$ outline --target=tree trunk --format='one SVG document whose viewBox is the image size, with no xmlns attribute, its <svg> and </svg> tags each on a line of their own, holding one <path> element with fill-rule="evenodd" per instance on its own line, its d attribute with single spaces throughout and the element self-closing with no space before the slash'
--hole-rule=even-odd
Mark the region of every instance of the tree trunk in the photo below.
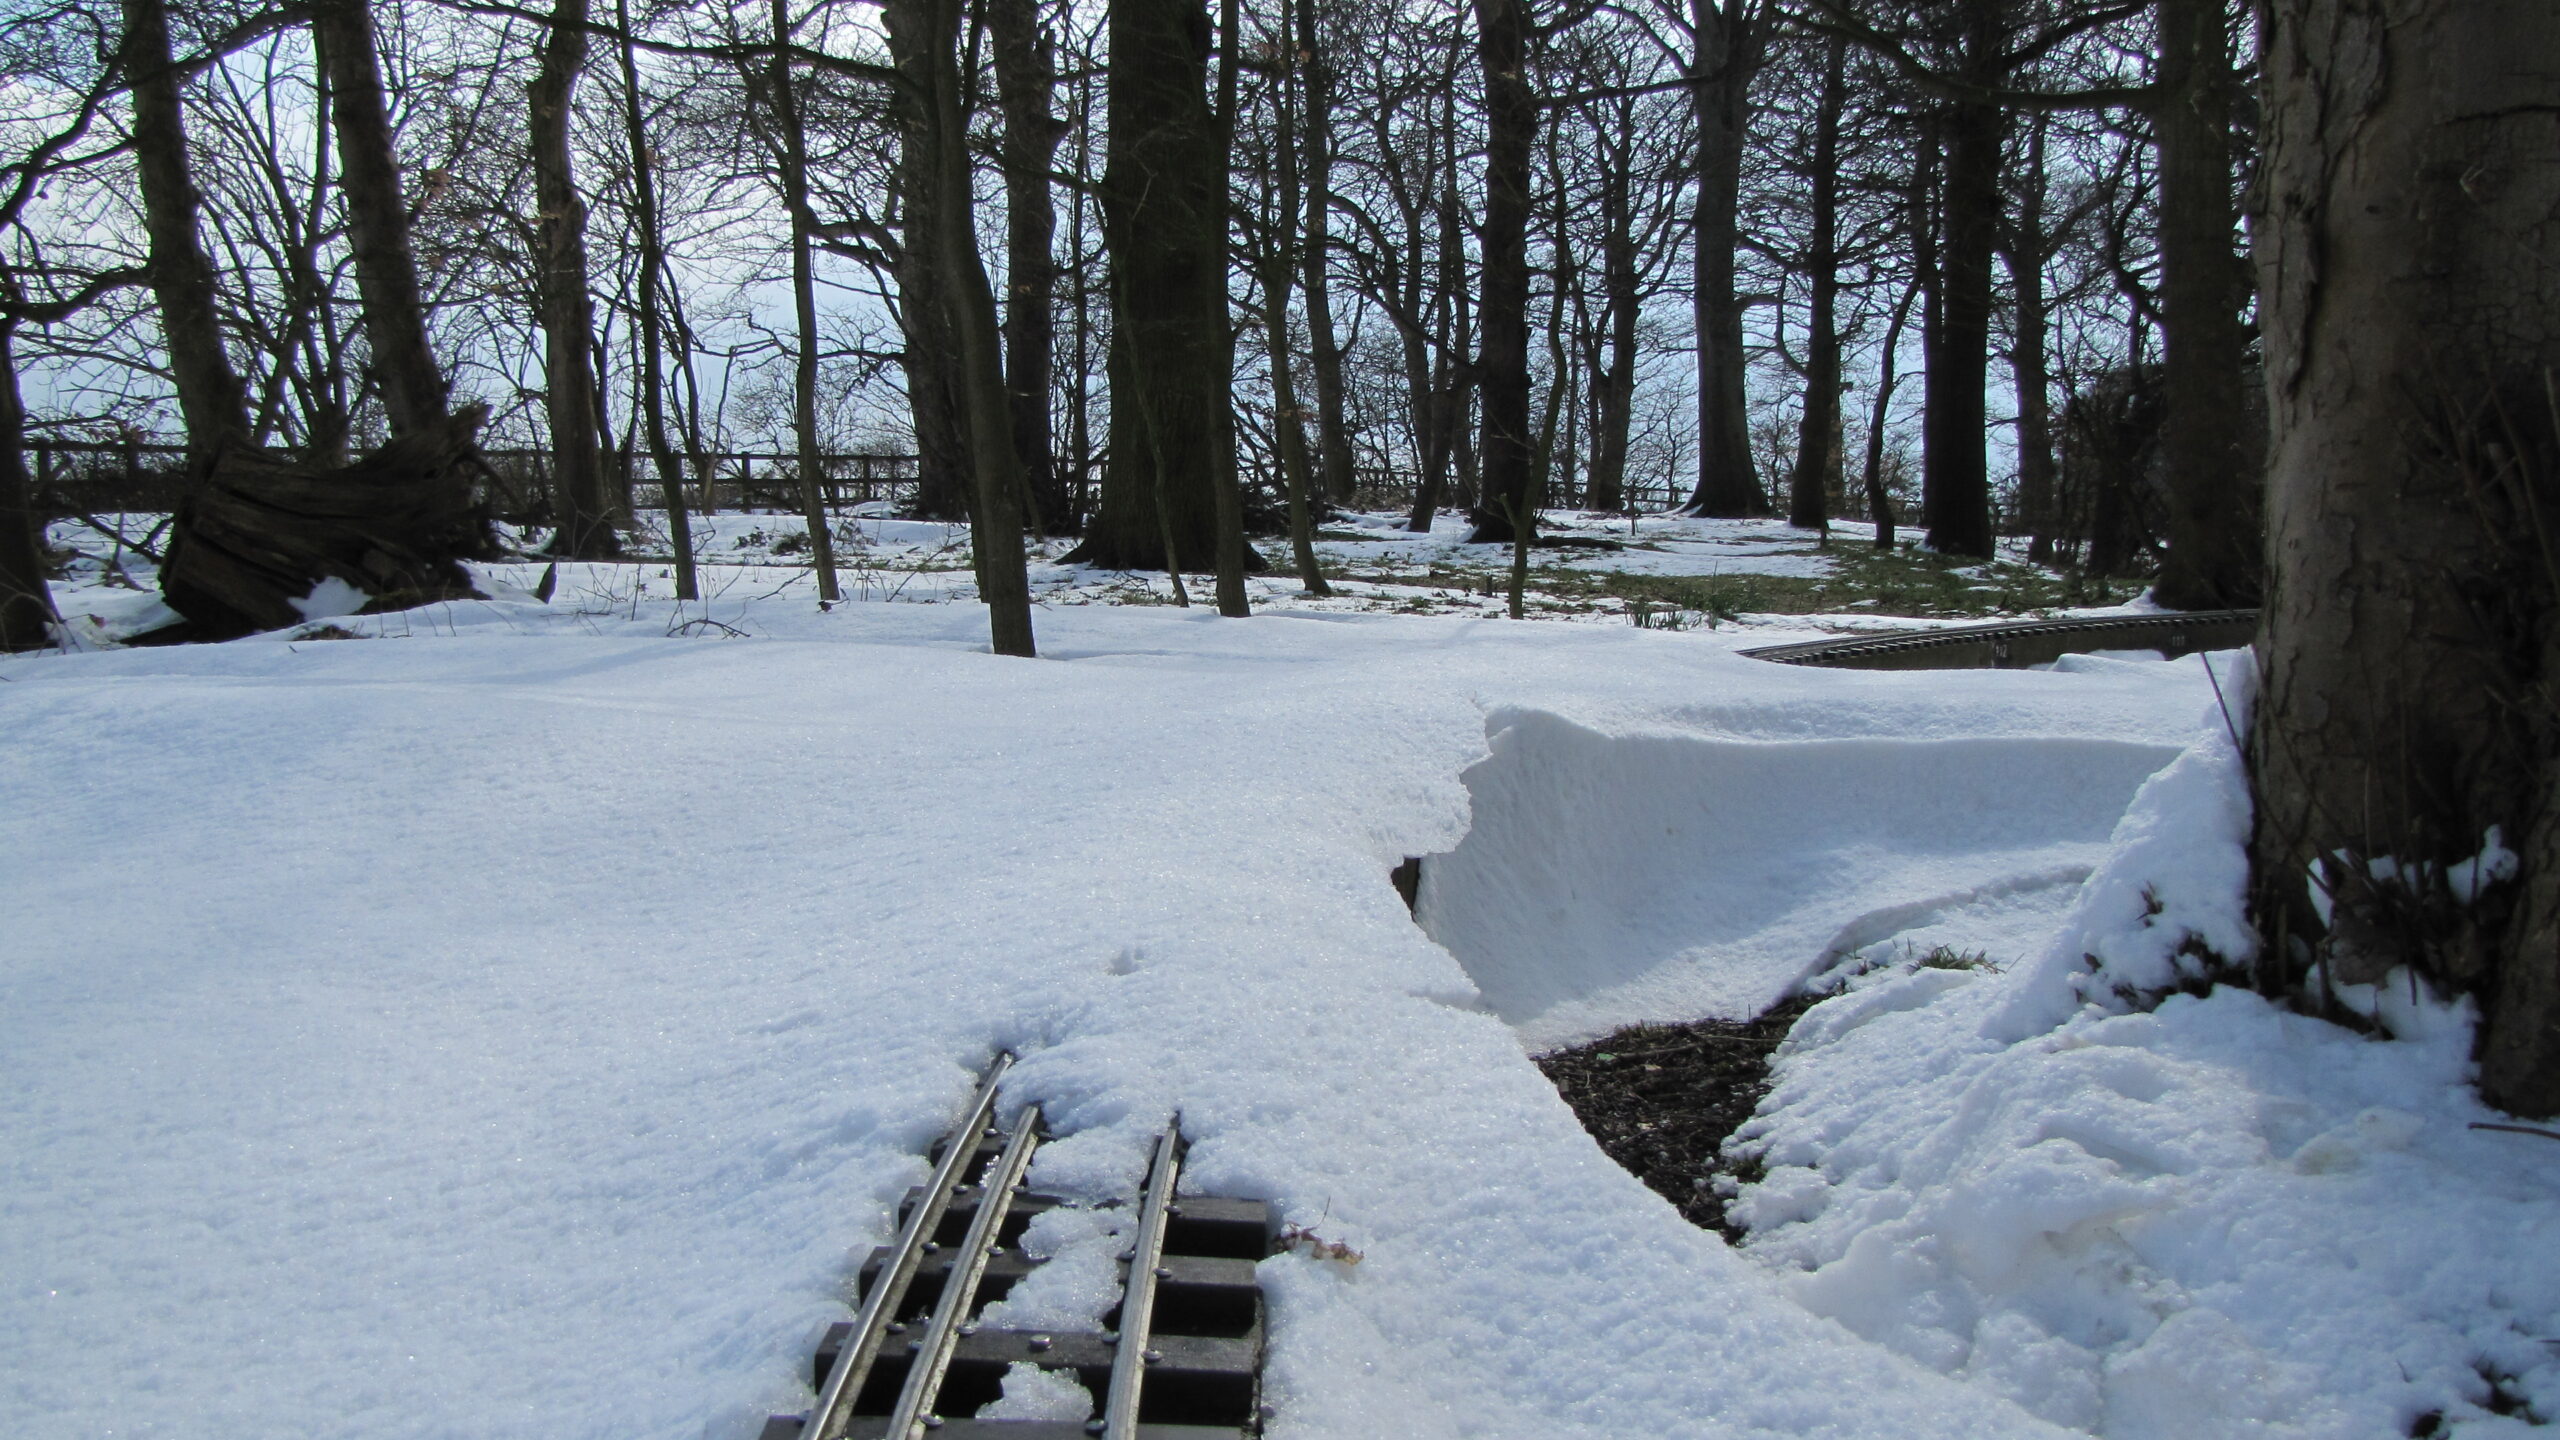
<svg viewBox="0 0 2560 1440">
<path fill-rule="evenodd" d="M 2050 249 L 2045 226 L 2047 116 L 2039 113 L 2031 123 L 2019 209 L 2003 249 L 2015 299 L 2012 362 L 2018 401 L 2018 506 L 2020 523 L 2030 536 L 2029 560 L 2048 564 L 2053 556 L 2057 489 L 2050 402 L 2051 375 L 2048 354 L 2049 311 L 2044 289 L 2044 264 Z"/>
<path fill-rule="evenodd" d="M 348 241 L 354 257 L 363 318 L 376 379 L 392 434 L 445 433 L 448 393 L 427 337 L 424 304 L 410 239 L 409 214 L 402 192 L 370 11 L 362 0 L 320 0 L 313 10 L 312 33 L 328 74 L 333 128 L 337 137 Z"/>
<path fill-rule="evenodd" d="M 1879 376 L 1870 410 L 1863 467 L 1863 482 L 1870 518 L 1874 526 L 1874 549 L 1885 554 L 1893 551 L 1897 543 L 1896 524 L 1892 498 L 1883 478 L 1883 445 L 1891 404 L 1898 383 L 1897 364 L 1899 344 L 1915 300 L 1921 292 L 1917 278 L 1904 290 L 1893 311 L 1881 346 Z"/>
<path fill-rule="evenodd" d="M 1760 39 L 1751 23 L 1746 0 L 1692 0 L 1693 52 L 1689 66 L 1699 150 L 1692 228 L 1692 280 L 1699 414 L 1698 479 L 1687 508 L 1694 514 L 1726 518 L 1765 514 L 1768 508 L 1751 455 L 1745 385 L 1744 307 L 1736 290 L 1736 253 L 1741 237 L 1739 210 L 1742 172 L 1748 140 L 1748 89 L 1759 62 Z"/>
<path fill-rule="evenodd" d="M 1937 337 L 1925 376 L 1924 507 L 1930 549 L 1946 555 L 1989 559 L 1995 552 L 1986 446 L 1988 341 L 1992 312 L 1992 273 L 2001 205 L 1999 182 L 2005 112 L 1988 101 L 1959 99 L 1946 105 L 1941 209 L 1943 245 L 1938 268 Z M 1967 0 L 1962 64 L 1968 80 L 1987 87 L 2000 81 L 2005 33 L 2001 0 Z"/>
<path fill-rule="evenodd" d="M 1444 96 L 1441 159 L 1433 185 L 1437 206 L 1437 248 L 1432 351 L 1427 368 L 1412 371 L 1428 380 L 1414 395 L 1422 454 L 1422 471 L 1407 529 L 1413 533 L 1429 533 L 1440 507 L 1465 420 L 1471 371 L 1468 363 L 1463 214 L 1459 196 L 1453 96 Z M 1416 285 L 1420 285 L 1417 242 Z"/>
<path fill-rule="evenodd" d="M 22 651 L 53 645 L 58 617 L 43 568 L 41 527 L 24 461 L 25 417 L 12 345 L 17 320 L 0 316 L 0 652 Z"/>
<path fill-rule="evenodd" d="M 1216 513 L 1228 375 L 1224 280 L 1227 272 L 1225 155 L 1207 90 L 1210 29 L 1199 0 L 1114 0 L 1109 12 L 1108 151 L 1101 190 L 1114 308 L 1119 312 L 1105 361 L 1112 395 L 1109 447 L 1098 512 L 1070 559 L 1113 569 L 1209 569 L 1218 545 Z"/>
<path fill-rule="evenodd" d="M 883 8 L 884 20 L 903 57 L 919 57 L 928 89 L 918 97 L 925 139 L 934 162 L 935 231 L 961 241 L 943 248 L 937 258 L 948 325 L 960 342 L 972 490 L 972 532 L 981 598 L 988 607 L 992 650 L 999 655 L 1029 657 L 1035 653 L 1024 558 L 1021 508 L 1023 480 L 1014 446 L 1013 418 L 1001 366 L 1002 341 L 991 287 L 976 248 L 972 179 L 957 49 L 962 11 L 960 0 L 890 0 Z"/>
<path fill-rule="evenodd" d="M 1066 126 L 1051 111 L 1056 66 L 1053 46 L 1039 28 L 1035 0 L 989 0 L 986 16 L 1003 119 L 1002 162 L 1007 198 L 1007 295 L 1004 311 L 1005 370 L 1013 447 L 1024 478 L 1031 528 L 1050 535 L 1068 533 L 1074 526 L 1067 487 L 1055 461 L 1051 417 L 1055 296 L 1058 270 L 1053 251 L 1056 222 L 1050 174 Z"/>
<path fill-rule="evenodd" d="M 1288 314 L 1292 279 L 1297 267 L 1299 208 L 1298 150 L 1302 138 L 1284 69 L 1277 78 L 1271 142 L 1275 163 L 1266 175 L 1267 248 L 1257 268 L 1274 401 L 1274 428 L 1287 496 L 1292 553 L 1305 594 L 1322 597 L 1332 594 L 1314 550 L 1310 496 L 1313 480 L 1288 340 Z M 1297 53 L 1292 13 L 1284 8 L 1280 17 L 1280 51 L 1285 55 Z M 1316 82 L 1297 66 L 1310 87 Z"/>
<path fill-rule="evenodd" d="M 2264 681 L 2250 753 L 2257 808 L 2253 846 L 2267 986 L 2295 982 L 2313 958 L 2332 980 L 2371 979 L 2398 962 L 2483 1000 L 2480 1089 L 2487 1103 L 2531 1116 L 2560 1113 L 2560 727 L 2547 684 L 2560 669 L 2560 535 L 2560 270 L 2538 259 L 2560 253 L 2560 170 L 2550 163 L 2560 82 L 2560 12 L 2543 0 L 2388 5 L 2380 0 L 2275 0 L 2263 29 L 2266 143 L 2257 234 L 2273 443 L 2268 475 L 2271 587 L 2259 649 Z M 2515 878 L 2468 893 L 2432 868 L 2415 885 L 2367 879 L 2367 859 L 2395 858 L 2401 875 L 2477 856 L 2492 825 L 2521 859 Z M 2330 870 L 2332 923 L 2321 924 L 2304 886 L 2315 856 Z"/>
<path fill-rule="evenodd" d="M 1216 530 L 1215 599 L 1220 615 L 1238 619 L 1251 614 L 1245 578 L 1250 549 L 1246 543 L 1232 382 L 1236 359 L 1235 327 L 1229 305 L 1229 224 L 1232 199 L 1227 160 L 1234 148 L 1241 61 L 1241 0 L 1221 0 L 1219 29 L 1221 60 L 1216 114 L 1218 264 L 1214 276 L 1203 275 L 1201 282 L 1208 292 L 1196 301 L 1204 313 L 1214 315 L 1219 342 L 1215 379 L 1214 518 Z"/>
<path fill-rule="evenodd" d="M 795 349 L 794 427 L 799 486 L 821 604 L 832 604 L 840 599 L 830 523 L 824 506 L 823 457 L 818 438 L 816 411 L 819 336 L 815 302 L 812 238 L 817 223 L 809 205 L 805 137 L 788 51 L 792 33 L 786 0 L 770 0 L 770 29 L 775 51 L 768 71 L 767 88 L 780 140 L 780 182 L 788 218 L 796 328 Z"/>
<path fill-rule="evenodd" d="M 1482 231 L 1477 381 L 1481 407 L 1481 487 L 1469 542 L 1511 542 L 1517 526 L 1535 530 L 1536 444 L 1530 422 L 1527 224 L 1529 219 L 1532 158 L 1538 123 L 1537 103 L 1526 72 L 1532 24 L 1526 0 L 1474 0 L 1486 110 L 1485 215 Z"/>
<path fill-rule="evenodd" d="M 1632 229 L 1631 179 L 1621 168 L 1605 180 L 1604 203 L 1605 240 L 1603 262 L 1604 320 L 1609 353 L 1604 364 L 1598 356 L 1596 336 L 1592 358 L 1593 455 L 1585 503 L 1592 510 L 1608 512 L 1631 509 L 1625 491 L 1641 301 L 1637 248 Z"/>
<path fill-rule="evenodd" d="M 2159 603 L 2174 608 L 2212 608 L 2256 605 L 2261 589 L 2262 476 L 2244 402 L 2247 339 L 2240 319 L 2249 294 L 2246 271 L 2232 249 L 2231 69 L 2225 0 L 2157 0 L 2162 100 L 2152 111 L 2161 165 L 2160 233 L 2162 322 L 2168 400 L 2163 445 L 2168 473 L 2167 553 L 2152 592 Z"/>
<path fill-rule="evenodd" d="M 919 107 L 901 106 L 901 149 L 895 176 L 901 222 L 899 248 L 893 262 L 899 293 L 898 317 L 902 336 L 901 369 L 918 456 L 918 482 L 912 512 L 919 519 L 955 521 L 967 518 L 970 475 L 957 339 L 951 330 L 940 267 L 939 199 L 929 136 L 922 132 Z M 930 75 L 901 59 L 900 67 L 922 94 Z"/>
<path fill-rule="evenodd" d="M 645 130 L 645 112 L 632 35 L 628 0 L 616 0 L 616 20 L 622 35 L 617 51 L 623 88 L 625 133 L 634 184 L 634 216 L 639 263 L 637 307 L 639 323 L 641 420 L 669 519 L 670 536 L 675 555 L 677 599 L 697 600 L 699 592 L 682 464 L 671 443 L 666 422 L 662 363 L 667 334 L 660 302 L 665 279 L 663 234 L 656 188 L 654 155 Z"/>
<path fill-rule="evenodd" d="M 594 559 L 619 554 L 614 498 L 608 487 L 599 431 L 601 421 L 596 372 L 590 360 L 595 330 L 584 233 L 586 210 L 575 184 L 571 153 L 572 98 L 587 54 L 587 0 L 556 0 L 536 76 L 527 88 L 537 215 L 537 296 L 545 344 L 546 406 L 559 524 L 549 549 L 556 556 Z"/>
<path fill-rule="evenodd" d="M 186 429 L 191 466 L 200 467 L 225 445 L 246 442 L 250 433 L 243 387 L 226 354 L 217 310 L 215 273 L 199 239 L 198 219 L 201 197 L 193 181 L 184 125 L 181 85 L 173 64 L 163 0 L 123 0 L 124 34 L 122 64 L 133 98 L 132 140 L 149 249 L 152 284 L 169 357 L 171 380 Z"/>
<path fill-rule="evenodd" d="M 1810 303 L 1806 396 L 1791 483 L 1789 524 L 1828 532 L 1828 495 L 1839 468 L 1839 433 L 1841 426 L 1841 345 L 1836 316 L 1839 270 L 1837 235 L 1838 187 L 1837 165 L 1840 121 L 1846 102 L 1846 41 L 1835 35 L 1826 46 L 1822 88 L 1818 103 L 1811 185 L 1812 233 L 1808 256 Z"/>
<path fill-rule="evenodd" d="M 1299 126 L 1306 187 L 1302 269 L 1316 399 L 1321 494 L 1329 503 L 1344 504 L 1350 501 L 1358 484 L 1345 408 L 1344 348 L 1335 333 L 1330 300 L 1332 177 L 1333 74 L 1317 0 L 1296 0 L 1296 28 L 1305 88 L 1305 109 Z"/>
</svg>

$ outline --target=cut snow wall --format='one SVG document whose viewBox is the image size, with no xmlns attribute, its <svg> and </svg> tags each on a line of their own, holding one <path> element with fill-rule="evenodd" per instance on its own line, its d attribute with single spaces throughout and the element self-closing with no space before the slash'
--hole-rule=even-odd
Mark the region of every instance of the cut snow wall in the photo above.
<svg viewBox="0 0 2560 1440">
<path fill-rule="evenodd" d="M 1540 711 L 1500 710 L 1488 719 L 1490 755 L 1466 771 L 1472 826 L 1456 850 L 1426 859 L 1416 918 L 1469 972 L 1487 1004 L 1539 1048 L 1590 1037 L 1631 1022 L 1753 1015 L 1843 955 L 1920 927 L 1945 911 L 2046 891 L 2058 906 L 2089 872 L 2138 786 L 2179 754 L 2173 747 L 2077 738 L 1759 742 L 1674 734 L 1606 735 Z"/>
</svg>

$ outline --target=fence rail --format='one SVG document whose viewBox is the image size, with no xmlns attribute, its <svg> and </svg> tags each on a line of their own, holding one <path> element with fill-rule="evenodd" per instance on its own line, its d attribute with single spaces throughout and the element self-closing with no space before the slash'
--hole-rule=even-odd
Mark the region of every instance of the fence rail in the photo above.
<svg viewBox="0 0 2560 1440">
<path fill-rule="evenodd" d="M 185 448 L 177 444 L 46 440 L 24 447 L 39 514 L 50 520 L 117 511 L 173 510 L 185 486 Z M 801 505 L 796 454 L 721 450 L 703 455 L 704 469 L 685 480 L 686 498 L 697 511 L 778 509 L 797 512 Z M 830 512 L 879 501 L 903 505 L 913 500 L 919 474 L 918 456 L 883 452 L 830 452 L 823 457 L 822 501 Z M 501 518 L 516 523 L 547 523 L 551 512 L 551 452 L 528 447 L 483 450 L 493 478 L 492 507 Z M 1418 477 L 1389 467 L 1363 466 L 1356 472 L 1363 504 L 1409 505 Z M 663 508 L 665 501 L 653 467 L 643 456 L 609 455 L 635 509 Z M 1670 509 L 1688 498 L 1684 485 L 1640 482 L 1630 476 L 1624 498 L 1638 509 Z M 1582 497 L 1568 492 L 1549 499 L 1554 508 L 1571 509 Z M 1456 476 L 1444 506 L 1463 506 Z"/>
<path fill-rule="evenodd" d="M 48 520 L 120 510 L 166 511 L 174 507 L 185 487 L 185 447 L 163 443 L 46 441 L 25 446 L 37 510 Z M 770 452 L 722 451 L 703 455 L 704 466 L 685 482 L 686 498 L 699 510 L 798 509 L 802 503 L 797 455 Z M 841 452 L 822 456 L 821 499 L 830 511 L 876 501 L 902 502 L 910 499 L 918 478 L 917 456 L 877 452 Z M 482 452 L 492 474 L 492 506 L 502 518 L 520 522 L 548 516 L 551 454 L 543 450 L 496 447 Z M 650 465 L 615 456 L 635 507 L 663 506 L 665 497 Z"/>
</svg>

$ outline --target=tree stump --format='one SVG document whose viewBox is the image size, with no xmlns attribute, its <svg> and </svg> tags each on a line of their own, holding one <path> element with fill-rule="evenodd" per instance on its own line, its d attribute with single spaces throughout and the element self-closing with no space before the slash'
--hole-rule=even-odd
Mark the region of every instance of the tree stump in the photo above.
<svg viewBox="0 0 2560 1440">
<path fill-rule="evenodd" d="M 177 508 L 161 576 L 163 597 L 203 635 L 228 636 L 293 625 L 307 618 L 302 604 L 326 581 L 341 581 L 366 595 L 365 612 L 395 610 L 438 600 L 479 596 L 462 560 L 496 558 L 496 540 L 477 474 L 475 437 L 487 410 L 475 404 L 436 425 L 399 438 L 344 468 L 312 468 L 260 447 L 237 445 L 218 450 Z"/>
</svg>

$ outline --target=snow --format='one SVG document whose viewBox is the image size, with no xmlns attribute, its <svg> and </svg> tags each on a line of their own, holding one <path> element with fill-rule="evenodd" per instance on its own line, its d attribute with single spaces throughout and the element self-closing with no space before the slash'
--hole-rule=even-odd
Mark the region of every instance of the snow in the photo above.
<svg viewBox="0 0 2560 1440">
<path fill-rule="evenodd" d="M 653 570 L 565 565 L 553 605 L 524 595 L 538 566 L 491 567 L 491 599 L 334 620 L 229 644 L 0 659 L 0 889 L 0 1422 L 12 1435 L 741 1436 L 806 1401 L 809 1350 L 994 1049 L 1020 1053 L 1010 1093 L 1042 1103 L 1055 1130 L 1032 1183 L 1089 1202 L 1134 1193 L 1152 1134 L 1179 1109 L 1198 1190 L 1264 1199 L 1316 1241 L 1265 1263 L 1272 1437 L 1745 1436 L 2366 1435 L 2435 1407 L 2487 1436 L 2485 1368 L 2547 1414 L 2560 1396 L 2538 1338 L 2560 1333 L 2560 1145 L 2467 1126 L 2462 1015 L 2370 993 L 2411 1039 L 2372 1042 L 2227 990 L 2138 1010 L 2118 993 L 2222 932 L 2230 775 L 2203 661 L 2100 660 L 2041 672 L 1824 672 L 1738 658 L 1739 634 L 1349 612 L 1264 592 L 1254 620 L 1061 596 L 1037 613 L 1042 660 L 988 656 L 982 611 L 951 599 L 967 573 L 910 566 L 825 613 L 787 570 L 707 566 L 713 600 L 678 606 Z M 1605 1159 L 1527 1058 L 1534 1045 L 1628 1019 L 1741 1012 L 1817 974 L 1844 987 L 1802 1025 L 1751 1141 L 1768 1154 L 1747 1249 L 1729 1250 Z M 997 1318 L 1064 1327 L 1107 1307 L 1117 1211 L 1044 1214 L 1027 1241 L 1051 1257 Z M 146 594 L 85 582 L 63 592 L 102 642 L 151 613 Z M 1092 1397 L 1011 1376 L 1008 1413 L 1073 1417 Z M 1431 855 L 1420 927 L 1386 880 L 1406 855 Z M 2145 935 L 2122 904 L 2147 884 L 2165 900 Z M 941 543 L 880 525 L 875 546 Z"/>
<path fill-rule="evenodd" d="M 1844 993 L 1807 1013 L 1780 1051 L 1776 1089 L 1734 1145 L 1767 1169 L 1732 1202 L 1752 1254 L 1777 1267 L 1807 1307 L 1946 1373 L 1976 1381 L 2051 1421 L 2118 1440 L 2242 1434 L 2303 1440 L 2420 1433 L 2491 1436 L 2523 1427 L 2498 1409 L 2560 1414 L 2560 1145 L 2471 1126 L 2496 1119 L 2470 1092 L 2471 1008 L 2431 1004 L 2407 973 L 2346 995 L 2390 1039 L 2374 1039 L 2284 1010 L 2232 985 L 2186 994 L 2252 952 L 2240 906 L 2248 816 L 2242 764 L 2218 706 L 2185 753 L 2141 788 L 2097 870 L 2041 952 L 2004 970 L 1885 967 L 1851 978 Z"/>
</svg>

